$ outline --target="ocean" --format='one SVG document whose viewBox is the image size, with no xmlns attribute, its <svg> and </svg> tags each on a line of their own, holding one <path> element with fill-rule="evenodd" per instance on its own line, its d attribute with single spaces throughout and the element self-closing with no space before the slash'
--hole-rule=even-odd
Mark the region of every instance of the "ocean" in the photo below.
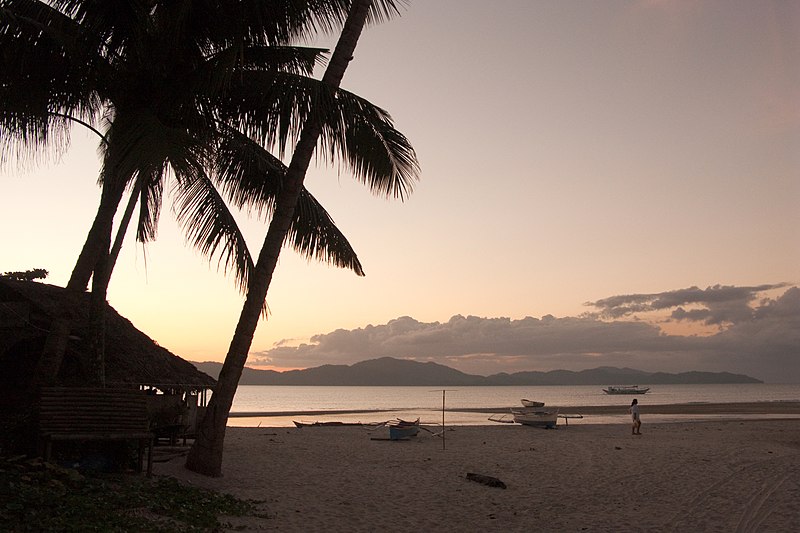
<svg viewBox="0 0 800 533">
<path fill-rule="evenodd" d="M 620 406 L 620 414 L 615 416 L 591 416 L 591 423 L 616 423 L 627 420 L 627 409 L 633 396 L 604 394 L 602 385 L 581 386 L 409 387 L 299 386 L 239 386 L 235 397 L 228 426 L 243 426 L 292 427 L 294 421 L 336 421 L 369 423 L 385 421 L 398 417 L 414 419 L 420 417 L 423 423 L 442 423 L 442 406 L 444 398 L 445 410 L 444 417 L 446 425 L 490 425 L 488 418 L 494 409 L 498 414 L 509 413 L 509 408 L 521 406 L 520 399 L 525 398 L 562 407 L 561 413 L 567 413 L 570 406 Z M 800 401 L 800 384 L 710 384 L 706 385 L 653 385 L 647 395 L 636 395 L 641 405 L 643 420 L 647 420 L 647 404 L 722 403 L 777 401 Z M 689 415 L 659 415 L 658 420 L 682 419 Z M 481 412 L 469 412 L 478 408 Z"/>
</svg>

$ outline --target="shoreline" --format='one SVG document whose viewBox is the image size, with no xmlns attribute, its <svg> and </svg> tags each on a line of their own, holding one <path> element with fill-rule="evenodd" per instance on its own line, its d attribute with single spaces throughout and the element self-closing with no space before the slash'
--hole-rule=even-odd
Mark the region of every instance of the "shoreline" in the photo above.
<svg viewBox="0 0 800 533">
<path fill-rule="evenodd" d="M 764 401 L 757 402 L 715 403 L 697 402 L 674 404 L 651 404 L 641 402 L 643 413 L 672 415 L 711 414 L 719 415 L 758 414 L 770 415 L 789 414 L 800 416 L 800 401 Z M 443 410 L 434 408 L 397 408 L 395 409 L 348 409 L 324 410 L 231 412 L 229 418 L 253 418 L 344 415 L 419 411 L 438 412 Z M 561 413 L 599 415 L 614 415 L 626 412 L 628 404 L 623 401 L 620 405 L 546 406 L 542 409 L 557 410 Z M 445 408 L 444 413 L 476 413 L 487 414 L 509 412 L 510 406 L 501 407 Z"/>
<path fill-rule="evenodd" d="M 387 429 L 344 426 L 300 428 L 276 427 L 228 427 L 221 478 L 207 478 L 184 469 L 182 456 L 156 463 L 153 473 L 260 502 L 263 517 L 231 518 L 232 527 L 248 531 L 372 531 L 387 527 L 392 530 L 444 527 L 454 531 L 522 531 L 545 530 L 574 531 L 785 531 L 800 530 L 800 424 L 795 420 L 724 420 L 659 423 L 649 421 L 643 412 L 642 436 L 632 436 L 627 416 L 615 424 L 574 423 L 551 430 L 516 425 L 472 426 L 448 425 L 444 440 L 425 431 L 407 441 L 385 441 Z M 504 482 L 506 490 L 469 481 L 468 472 L 494 477 Z"/>
<path fill-rule="evenodd" d="M 408 420 L 421 419 L 421 424 L 428 427 L 455 426 L 474 426 L 489 427 L 510 424 L 488 419 L 510 414 L 510 407 L 493 407 L 461 408 L 445 408 L 444 417 L 441 408 L 414 408 L 387 410 L 366 409 L 310 410 L 294 412 L 260 412 L 232 413 L 227 423 L 228 427 L 294 427 L 296 422 L 311 424 L 316 422 L 325 423 L 337 422 L 355 425 L 374 426 L 398 418 Z M 640 404 L 643 421 L 647 423 L 690 422 L 695 421 L 773 419 L 800 419 L 800 401 L 764 401 L 756 402 L 722 403 Z M 577 425 L 613 425 L 623 423 L 629 418 L 628 410 L 630 398 L 616 405 L 560 406 L 545 406 L 544 409 L 559 410 L 558 425 L 570 426 Z"/>
</svg>

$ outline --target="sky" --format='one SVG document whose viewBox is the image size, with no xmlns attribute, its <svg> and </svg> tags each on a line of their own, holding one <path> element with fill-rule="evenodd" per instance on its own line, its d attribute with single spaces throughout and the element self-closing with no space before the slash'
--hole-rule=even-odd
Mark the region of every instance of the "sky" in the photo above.
<svg viewBox="0 0 800 533">
<path fill-rule="evenodd" d="M 306 260 L 288 249 L 283 252 L 266 300 L 271 315 L 257 327 L 248 365 L 280 369 L 351 363 L 386 355 L 440 363 L 474 374 L 521 371 L 626 366 L 648 371 L 732 371 L 772 382 L 800 382 L 800 78 L 800 3 L 780 1 L 699 0 L 553 1 L 415 0 L 396 19 L 365 29 L 342 86 L 387 110 L 415 148 L 422 168 L 413 194 L 403 202 L 373 196 L 343 168 L 315 165 L 305 182 L 353 245 L 366 271 L 365 277 Z M 109 287 L 109 303 L 162 346 L 192 361 L 223 361 L 244 301 L 233 281 L 186 244 L 166 199 L 157 241 L 144 249 L 129 235 Z M 76 128 L 67 152 L 22 162 L 5 157 L 0 166 L 0 272 L 44 268 L 51 272 L 46 282 L 65 286 L 99 202 L 97 140 Z M 260 247 L 268 223 L 240 213 L 239 221 L 254 256 Z M 336 36 L 324 36 L 312 44 L 333 46 Z"/>
</svg>

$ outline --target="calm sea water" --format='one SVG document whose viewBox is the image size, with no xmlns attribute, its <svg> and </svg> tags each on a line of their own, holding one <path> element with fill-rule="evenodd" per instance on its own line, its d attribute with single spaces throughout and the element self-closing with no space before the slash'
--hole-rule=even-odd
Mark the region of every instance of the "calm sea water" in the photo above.
<svg viewBox="0 0 800 533">
<path fill-rule="evenodd" d="M 507 413 L 510 407 L 519 405 L 522 397 L 564 407 L 592 405 L 607 406 L 620 406 L 620 416 L 592 417 L 591 423 L 615 423 L 627 417 L 626 411 L 632 396 L 604 394 L 601 386 L 585 386 L 412 387 L 256 386 L 240 386 L 234 399 L 232 413 L 269 413 L 269 416 L 233 417 L 228 421 L 230 426 L 292 426 L 294 420 L 317 421 L 380 422 L 396 417 L 407 418 L 421 417 L 423 422 L 442 423 L 443 388 L 447 424 L 460 425 L 476 425 L 491 424 L 486 413 L 454 412 L 450 409 L 478 409 L 496 408 L 497 413 Z M 800 401 L 800 384 L 744 384 L 716 385 L 656 385 L 644 396 L 638 396 L 644 416 L 647 404 L 760 402 L 765 401 Z M 670 418 L 681 419 L 673 414 Z"/>
</svg>

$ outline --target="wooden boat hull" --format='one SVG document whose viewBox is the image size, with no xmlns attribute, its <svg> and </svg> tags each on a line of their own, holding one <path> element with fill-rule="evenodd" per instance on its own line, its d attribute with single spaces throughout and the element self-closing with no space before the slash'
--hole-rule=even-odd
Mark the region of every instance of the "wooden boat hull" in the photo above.
<svg viewBox="0 0 800 533">
<path fill-rule="evenodd" d="M 415 436 L 419 433 L 420 429 L 419 418 L 414 421 L 409 421 L 398 419 L 388 424 L 389 430 L 389 436 L 390 440 L 403 440 Z"/>
<path fill-rule="evenodd" d="M 512 410 L 514 422 L 524 425 L 535 427 L 552 428 L 556 428 L 558 416 L 558 411 L 541 411 L 521 409 L 522 410 Z"/>
<path fill-rule="evenodd" d="M 521 402 L 524 407 L 531 408 L 540 408 L 544 406 L 544 402 L 539 402 L 527 399 L 521 399 Z"/>
<path fill-rule="evenodd" d="M 633 387 L 609 387 L 603 390 L 606 394 L 615 395 L 627 395 L 644 394 L 648 392 L 651 388 L 639 388 L 635 386 Z"/>
<path fill-rule="evenodd" d="M 365 425 L 360 422 L 341 422 L 337 421 L 323 422 L 318 421 L 314 422 L 307 422 L 293 421 L 296 427 L 300 428 L 305 427 L 323 427 L 346 426 L 360 426 Z"/>
<path fill-rule="evenodd" d="M 406 439 L 417 435 L 420 431 L 419 426 L 413 426 L 401 427 L 389 426 L 389 435 L 391 440 L 397 440 Z"/>
</svg>

